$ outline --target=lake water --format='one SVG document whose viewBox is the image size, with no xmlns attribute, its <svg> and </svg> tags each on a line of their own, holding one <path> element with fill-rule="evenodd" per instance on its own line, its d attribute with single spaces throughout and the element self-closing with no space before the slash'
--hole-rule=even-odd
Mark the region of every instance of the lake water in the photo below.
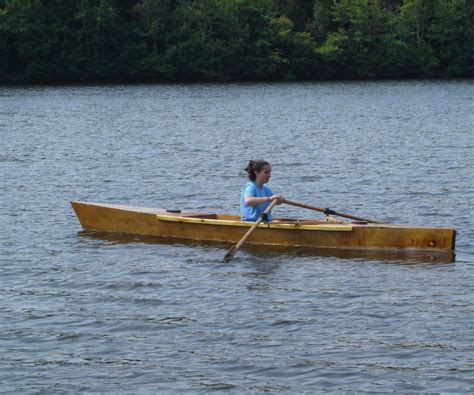
<svg viewBox="0 0 474 395">
<path fill-rule="evenodd" d="M 138 85 L 42 87 L 0 87 L 0 391 L 21 393 L 94 392 L 283 392 L 419 392 L 470 393 L 474 392 L 474 188 L 474 81 L 389 81 L 280 84 Z M 223 213 L 237 213 L 240 190 L 246 180 L 242 170 L 249 158 L 265 158 L 274 166 L 270 187 L 292 200 L 388 222 L 455 228 L 458 232 L 455 262 L 397 256 L 345 256 L 323 253 L 281 253 L 243 248 L 228 264 L 221 263 L 227 246 L 165 243 L 151 240 L 99 236 L 82 232 L 68 201 L 77 200 Z M 274 215 L 321 218 L 320 214 L 288 206 L 277 206 Z"/>
</svg>

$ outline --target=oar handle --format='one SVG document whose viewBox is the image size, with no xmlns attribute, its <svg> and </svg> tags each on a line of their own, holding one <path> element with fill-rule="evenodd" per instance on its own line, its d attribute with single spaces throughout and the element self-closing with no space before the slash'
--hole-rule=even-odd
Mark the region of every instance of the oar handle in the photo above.
<svg viewBox="0 0 474 395">
<path fill-rule="evenodd" d="M 283 199 L 283 203 L 299 207 L 317 211 L 321 212 L 327 215 L 329 214 L 356 220 L 360 221 L 364 221 L 372 223 L 380 223 L 377 221 L 365 218 L 354 216 L 350 214 L 335 211 L 328 208 L 324 208 L 305 204 L 285 199 Z"/>
<path fill-rule="evenodd" d="M 278 201 L 279 200 L 275 199 L 270 204 L 264 211 L 262 215 L 252 226 L 235 246 L 231 247 L 227 253 L 224 258 L 224 261 L 229 261 L 236 253 L 251 235 L 263 220 L 263 219 L 272 209 Z"/>
</svg>

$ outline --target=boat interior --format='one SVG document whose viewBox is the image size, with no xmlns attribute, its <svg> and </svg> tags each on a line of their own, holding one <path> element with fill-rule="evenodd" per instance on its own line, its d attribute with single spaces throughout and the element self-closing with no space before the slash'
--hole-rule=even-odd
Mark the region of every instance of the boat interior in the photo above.
<svg viewBox="0 0 474 395">
<path fill-rule="evenodd" d="M 310 220 L 306 219 L 284 218 L 273 218 L 271 223 L 292 224 L 304 224 L 308 225 L 315 224 L 325 224 L 329 223 L 340 224 L 347 224 L 347 222 L 339 220 L 329 217 L 331 219 L 325 220 L 318 220 L 312 219 Z M 190 214 L 183 213 L 180 217 L 187 218 L 209 219 L 214 220 L 222 220 L 239 221 L 240 217 L 236 215 L 218 214 L 198 214 L 194 213 Z M 360 221 L 357 222 L 361 225 Z"/>
</svg>

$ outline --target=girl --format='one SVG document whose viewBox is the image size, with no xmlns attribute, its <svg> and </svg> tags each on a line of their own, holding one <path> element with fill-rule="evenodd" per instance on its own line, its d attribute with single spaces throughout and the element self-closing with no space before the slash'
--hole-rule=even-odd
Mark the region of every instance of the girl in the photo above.
<svg viewBox="0 0 474 395">
<path fill-rule="evenodd" d="M 281 204 L 284 199 L 282 195 L 274 195 L 268 186 L 264 185 L 269 181 L 271 174 L 271 167 L 269 163 L 263 160 L 250 160 L 246 168 L 244 169 L 247 173 L 250 181 L 244 187 L 241 194 L 240 204 L 241 220 L 244 221 L 256 221 L 267 207 L 272 200 L 278 200 L 277 204 Z M 271 213 L 268 214 L 268 219 L 271 220 Z"/>
</svg>

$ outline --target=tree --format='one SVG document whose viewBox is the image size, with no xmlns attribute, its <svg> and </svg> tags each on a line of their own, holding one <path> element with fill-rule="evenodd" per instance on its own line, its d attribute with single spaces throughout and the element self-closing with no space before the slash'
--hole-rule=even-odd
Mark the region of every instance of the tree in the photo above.
<svg viewBox="0 0 474 395">
<path fill-rule="evenodd" d="M 2 67 L 5 74 L 15 75 L 22 79 L 31 80 L 47 78 L 48 58 L 51 47 L 54 42 L 55 36 L 53 31 L 54 27 L 45 23 L 45 15 L 41 0 L 10 0 L 5 2 L 0 14 L 1 33 L 3 50 L 6 55 L 6 64 L 4 63 Z"/>
<path fill-rule="evenodd" d="M 134 10 L 136 16 L 142 21 L 143 27 L 143 36 L 151 41 L 152 55 L 156 55 L 159 50 L 163 50 L 165 46 L 165 39 L 164 34 L 166 26 L 171 14 L 171 0 L 141 0 L 135 5 Z"/>
<path fill-rule="evenodd" d="M 438 0 L 434 10 L 433 20 L 427 32 L 427 39 L 432 45 L 438 55 L 440 61 L 439 70 L 440 75 L 445 75 L 453 77 L 470 76 L 474 76 L 474 4 L 472 1 L 460 0 Z"/>
<path fill-rule="evenodd" d="M 280 66 L 284 61 L 281 57 L 279 52 L 275 50 L 273 45 L 274 33 L 271 27 L 271 20 L 274 15 L 270 9 L 247 2 L 239 4 L 235 11 L 237 18 L 237 27 L 235 33 L 236 44 L 233 58 L 231 61 L 233 73 L 238 79 L 245 80 L 273 80 L 279 78 Z"/>
<path fill-rule="evenodd" d="M 403 5 L 401 8 L 401 15 L 405 22 L 410 28 L 416 44 L 419 49 L 426 43 L 425 38 L 432 18 L 434 13 L 434 6 L 437 0 L 405 0 Z"/>
<path fill-rule="evenodd" d="M 334 5 L 334 0 L 315 0 L 314 3 L 312 15 L 313 15 L 313 19 L 307 24 L 307 29 L 312 35 L 318 44 L 322 44 L 326 39 L 330 31 L 333 31 L 334 26 L 331 17 Z"/>
<path fill-rule="evenodd" d="M 72 39 L 75 45 L 69 54 L 70 70 L 75 79 L 87 81 L 112 81 L 119 80 L 127 71 L 127 60 L 122 56 L 125 51 L 124 44 L 127 29 L 122 29 L 126 25 L 120 16 L 118 10 L 114 4 L 114 0 L 78 0 L 74 12 L 74 23 L 72 31 Z"/>
<path fill-rule="evenodd" d="M 316 45 L 310 34 L 302 32 L 295 32 L 293 22 L 288 18 L 283 16 L 281 17 L 272 19 L 271 24 L 273 34 L 272 44 L 273 42 L 274 52 L 278 53 L 280 73 L 284 79 L 307 79 L 314 78 L 318 73 L 318 59 L 315 51 Z"/>
<path fill-rule="evenodd" d="M 362 78 L 381 76 L 381 65 L 386 54 L 386 43 L 388 11 L 383 9 L 377 0 L 339 0 L 334 2 L 331 14 L 331 21 L 335 27 L 336 31 L 328 33 L 325 43 L 317 50 L 329 67 L 327 72 L 331 75 L 343 75 L 347 78 Z"/>
<path fill-rule="evenodd" d="M 233 38 L 233 33 L 235 29 L 235 19 L 227 3 L 217 0 L 204 0 L 199 2 L 189 1 L 184 1 L 177 5 L 170 22 L 174 28 L 168 33 L 168 47 L 161 55 L 155 58 L 155 71 L 162 74 L 166 78 L 182 80 L 214 80 L 224 78 L 226 69 L 225 64 L 234 45 Z"/>
<path fill-rule="evenodd" d="M 400 9 L 400 15 L 402 21 L 406 27 L 406 35 L 405 40 L 411 46 L 415 46 L 412 50 L 413 56 L 416 60 L 417 69 L 413 71 L 419 76 L 423 75 L 428 76 L 432 76 L 438 64 L 438 60 L 435 53 L 426 38 L 432 20 L 434 15 L 434 11 L 437 0 L 405 0 Z"/>
<path fill-rule="evenodd" d="M 297 31 L 303 31 L 307 21 L 311 19 L 312 17 L 313 0 L 276 0 L 274 3 L 278 11 L 292 21 L 294 25 L 293 29 Z"/>
<path fill-rule="evenodd" d="M 0 0 L 0 82 L 157 81 L 274 80 L 285 79 L 462 76 L 471 77 L 474 73 L 474 4 L 472 0 L 71 0 Z"/>
</svg>

